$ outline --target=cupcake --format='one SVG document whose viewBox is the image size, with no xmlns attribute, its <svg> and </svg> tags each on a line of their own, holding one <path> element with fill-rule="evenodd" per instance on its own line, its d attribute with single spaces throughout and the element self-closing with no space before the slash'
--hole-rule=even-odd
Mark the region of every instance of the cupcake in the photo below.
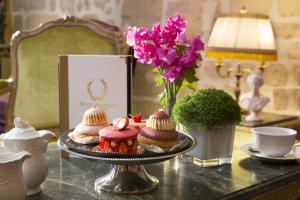
<svg viewBox="0 0 300 200">
<path fill-rule="evenodd" d="M 149 145 L 155 145 L 163 149 L 164 150 L 168 150 L 175 145 L 179 143 L 178 134 L 179 133 L 175 130 L 175 126 L 172 119 L 171 119 L 164 111 L 160 110 L 152 114 L 146 122 L 146 127 L 142 129 L 138 137 L 138 139 L 139 143 Z"/>
<path fill-rule="evenodd" d="M 82 122 L 78 124 L 75 128 L 73 132 L 69 133 L 69 136 L 74 142 L 82 144 L 89 144 L 98 143 L 99 141 L 99 130 L 103 128 L 108 126 L 106 115 L 103 110 L 98 107 L 92 107 L 85 112 L 83 116 Z"/>
<path fill-rule="evenodd" d="M 118 118 L 118 120 L 113 120 L 115 121 L 114 126 L 109 126 L 100 130 L 99 133 L 100 137 L 99 146 L 99 151 L 101 152 L 112 153 L 133 154 L 137 153 L 138 146 L 138 142 L 137 138 L 139 131 L 139 130 L 133 127 L 129 127 L 129 119 L 126 117 L 122 118 Z"/>
</svg>

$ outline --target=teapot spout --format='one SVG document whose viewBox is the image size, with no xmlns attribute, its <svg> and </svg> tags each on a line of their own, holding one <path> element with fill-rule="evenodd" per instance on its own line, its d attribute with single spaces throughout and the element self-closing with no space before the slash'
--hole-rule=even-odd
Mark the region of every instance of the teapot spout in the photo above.
<svg viewBox="0 0 300 200">
<path fill-rule="evenodd" d="M 37 132 L 40 134 L 41 138 L 43 138 L 43 139 L 48 141 L 49 142 L 54 136 L 55 138 L 55 133 L 51 132 L 53 131 L 46 130 L 42 130 Z"/>
</svg>

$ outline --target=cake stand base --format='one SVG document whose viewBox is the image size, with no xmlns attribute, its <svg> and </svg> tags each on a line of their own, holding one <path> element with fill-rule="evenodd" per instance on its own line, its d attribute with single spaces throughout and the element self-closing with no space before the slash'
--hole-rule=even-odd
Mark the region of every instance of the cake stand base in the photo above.
<svg viewBox="0 0 300 200">
<path fill-rule="evenodd" d="M 99 194 L 101 191 L 105 191 L 117 194 L 132 194 L 145 193 L 155 189 L 158 187 L 159 181 L 156 177 L 149 175 L 146 171 L 143 165 L 112 165 L 110 172 L 106 175 L 97 179 L 95 182 L 95 189 Z"/>
</svg>

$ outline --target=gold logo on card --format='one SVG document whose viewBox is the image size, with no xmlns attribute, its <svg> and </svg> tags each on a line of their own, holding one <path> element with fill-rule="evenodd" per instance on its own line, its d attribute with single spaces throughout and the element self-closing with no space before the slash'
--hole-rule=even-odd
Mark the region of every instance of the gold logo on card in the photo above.
<svg viewBox="0 0 300 200">
<path fill-rule="evenodd" d="M 92 87 L 94 83 L 97 83 L 93 80 L 95 79 L 90 80 L 87 84 L 87 92 L 90 98 L 94 101 L 100 101 L 104 99 L 106 97 L 108 93 L 108 85 L 106 81 L 102 79 L 100 79 L 100 83 L 103 87 L 102 92 L 101 90 L 99 94 L 95 94 L 97 93 L 92 89 L 94 87 Z"/>
<path fill-rule="evenodd" d="M 108 95 L 108 82 L 102 79 L 91 79 L 91 80 L 87 82 L 86 89 L 86 91 L 92 102 L 87 102 L 81 101 L 79 102 L 79 106 L 85 109 L 87 109 L 93 106 L 97 106 L 103 108 L 101 109 L 109 110 L 114 109 L 112 108 L 116 107 L 116 104 L 112 104 L 106 103 L 103 101 Z"/>
</svg>

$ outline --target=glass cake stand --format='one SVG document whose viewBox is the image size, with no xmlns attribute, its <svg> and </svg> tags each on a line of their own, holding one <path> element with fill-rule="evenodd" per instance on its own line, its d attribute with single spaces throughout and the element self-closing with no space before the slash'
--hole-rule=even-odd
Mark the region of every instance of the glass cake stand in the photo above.
<svg viewBox="0 0 300 200">
<path fill-rule="evenodd" d="M 183 153 L 190 151 L 195 145 L 195 140 L 190 136 L 180 132 L 180 137 L 181 144 L 175 148 L 167 152 L 159 153 L 146 151 L 140 154 L 132 155 L 109 153 L 94 152 L 96 144 L 92 145 L 82 145 L 74 143 L 68 136 L 68 133 L 73 130 L 70 130 L 60 136 L 59 140 L 57 142 L 58 147 L 62 150 L 74 155 L 85 158 L 95 159 L 104 163 L 113 165 L 112 166 L 109 173 L 102 177 L 97 178 L 95 182 L 95 189 L 99 194 L 101 191 L 105 191 L 118 194 L 132 194 L 145 193 L 153 190 L 157 188 L 159 184 L 159 179 L 147 173 L 143 165 L 165 161 Z"/>
</svg>

